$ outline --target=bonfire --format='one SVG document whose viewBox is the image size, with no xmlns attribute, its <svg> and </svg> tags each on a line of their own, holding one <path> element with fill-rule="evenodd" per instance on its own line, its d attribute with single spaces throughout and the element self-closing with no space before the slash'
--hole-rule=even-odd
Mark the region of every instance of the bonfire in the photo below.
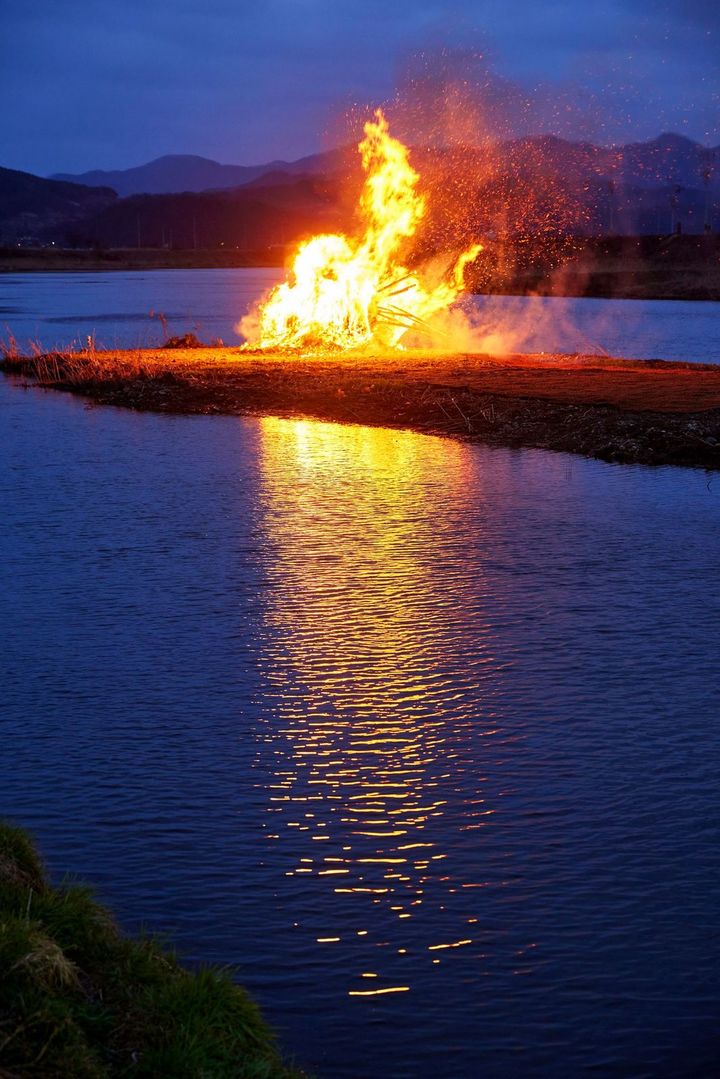
<svg viewBox="0 0 720 1079">
<path fill-rule="evenodd" d="M 431 318 L 452 305 L 465 290 L 464 277 L 466 267 L 475 260 L 483 247 L 479 243 L 445 260 L 439 273 L 436 259 L 431 266 L 411 268 L 402 260 L 427 213 L 427 200 L 417 189 L 419 174 L 411 167 L 407 146 L 389 134 L 389 125 L 381 109 L 364 126 L 364 137 L 358 146 L 365 177 L 358 210 L 364 228 L 356 235 L 318 235 L 298 246 L 288 279 L 271 291 L 254 315 L 240 324 L 250 347 L 269 349 L 361 349 L 365 347 L 400 348 L 413 332 L 432 333 Z"/>
</svg>

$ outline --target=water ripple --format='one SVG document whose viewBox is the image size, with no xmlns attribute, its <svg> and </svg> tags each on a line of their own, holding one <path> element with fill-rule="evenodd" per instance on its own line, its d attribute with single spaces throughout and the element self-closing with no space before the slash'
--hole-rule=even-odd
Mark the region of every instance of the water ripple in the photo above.
<svg viewBox="0 0 720 1079">
<path fill-rule="evenodd" d="M 129 928 L 141 921 L 170 932 L 189 958 L 235 963 L 291 1049 L 322 1077 L 545 1077 L 564 1075 L 695 1077 L 712 1075 L 720 994 L 717 981 L 718 687 L 716 637 L 720 604 L 720 505 L 716 488 L 697 472 L 622 468 L 550 454 L 491 450 L 406 433 L 277 419 L 171 418 L 83 408 L 79 401 L 23 391 L 0 385 L 2 534 L 2 810 L 35 829 L 56 868 L 89 876 Z"/>
</svg>

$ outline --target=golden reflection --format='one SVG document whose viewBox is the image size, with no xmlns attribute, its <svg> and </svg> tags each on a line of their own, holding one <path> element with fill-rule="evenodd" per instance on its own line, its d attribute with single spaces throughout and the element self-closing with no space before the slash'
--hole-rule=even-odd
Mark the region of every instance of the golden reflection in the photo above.
<svg viewBox="0 0 720 1079">
<path fill-rule="evenodd" d="M 389 959 L 378 973 L 368 974 L 369 947 L 389 949 L 397 956 L 472 945 L 461 933 L 476 912 L 466 889 L 483 883 L 464 879 L 462 861 L 442 841 L 488 825 L 493 810 L 483 802 L 479 776 L 467 755 L 468 729 L 474 738 L 496 734 L 491 710 L 481 692 L 491 660 L 489 630 L 479 610 L 468 610 L 463 563 L 455 549 L 453 520 L 462 509 L 472 461 L 462 444 L 390 430 L 268 418 L 261 420 L 262 501 L 261 542 L 267 580 L 263 639 L 258 650 L 269 709 L 259 760 L 270 771 L 268 841 L 287 844 L 287 875 L 331 889 L 335 899 L 312 935 L 321 946 L 357 940 L 357 970 L 348 969 L 350 995 L 363 996 L 408 991 L 406 972 L 394 974 Z M 369 990 L 360 980 L 370 976 L 383 983 Z M 473 595 L 483 592 L 475 579 Z"/>
</svg>

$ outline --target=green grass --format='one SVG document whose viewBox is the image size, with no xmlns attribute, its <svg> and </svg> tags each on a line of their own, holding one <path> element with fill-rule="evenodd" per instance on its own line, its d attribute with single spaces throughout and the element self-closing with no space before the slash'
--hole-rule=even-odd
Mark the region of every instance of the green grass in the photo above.
<svg viewBox="0 0 720 1079">
<path fill-rule="evenodd" d="M 118 1076 L 164 1079 L 298 1079 L 302 1076 L 281 1061 L 271 1032 L 249 995 L 224 970 L 204 969 L 193 972 L 184 969 L 168 949 L 152 938 L 130 939 L 119 933 L 109 912 L 95 901 L 89 888 L 75 885 L 51 886 L 32 840 L 20 829 L 0 822 L 0 1079 L 31 1077 L 46 1079 L 105 1079 Z"/>
</svg>

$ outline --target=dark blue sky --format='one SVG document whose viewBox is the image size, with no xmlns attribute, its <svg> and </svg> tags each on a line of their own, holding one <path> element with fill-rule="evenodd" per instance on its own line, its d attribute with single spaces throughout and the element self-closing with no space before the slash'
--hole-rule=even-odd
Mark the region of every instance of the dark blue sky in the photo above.
<svg viewBox="0 0 720 1079">
<path fill-rule="evenodd" d="M 391 99 L 398 88 L 422 83 L 425 107 L 434 96 L 474 108 L 472 125 L 508 132 L 544 129 L 606 143 L 649 137 L 670 129 L 713 145 L 720 143 L 720 0 L 465 0 L 269 0 L 259 4 L 244 0 L 0 0 L 0 165 L 41 173 L 134 166 L 165 153 L 196 153 L 233 163 L 259 163 L 275 157 L 295 158 L 325 147 L 340 135 L 337 118 L 349 104 L 372 105 Z"/>
</svg>

